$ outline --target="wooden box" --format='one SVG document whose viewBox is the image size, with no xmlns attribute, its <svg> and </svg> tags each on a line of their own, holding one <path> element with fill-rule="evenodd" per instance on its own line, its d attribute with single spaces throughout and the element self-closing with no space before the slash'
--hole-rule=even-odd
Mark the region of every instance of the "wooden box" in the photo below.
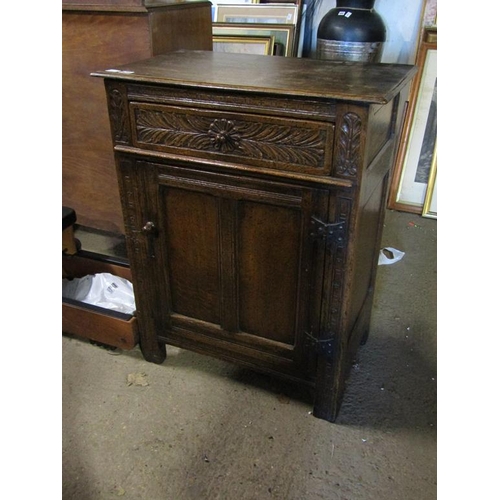
<svg viewBox="0 0 500 500">
<path fill-rule="evenodd" d="M 138 333 L 137 320 L 135 316 L 68 299 L 63 298 L 62 307 L 62 331 L 71 334 L 110 346 L 128 350 L 134 348 L 138 341 Z M 110 273 L 116 276 L 132 281 L 130 270 L 125 261 L 86 251 L 82 251 L 75 255 L 63 255 L 63 278 L 78 278 L 97 273 Z"/>
</svg>

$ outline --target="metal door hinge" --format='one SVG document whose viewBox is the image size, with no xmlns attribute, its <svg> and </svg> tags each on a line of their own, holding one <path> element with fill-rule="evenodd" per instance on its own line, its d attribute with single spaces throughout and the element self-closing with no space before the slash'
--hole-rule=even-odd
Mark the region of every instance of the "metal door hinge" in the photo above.
<svg viewBox="0 0 500 500">
<path fill-rule="evenodd" d="M 338 246 L 343 246 L 346 238 L 346 222 L 344 221 L 328 224 L 314 217 L 311 217 L 310 234 L 313 238 L 323 239 L 328 243 L 334 243 Z"/>
<path fill-rule="evenodd" d="M 313 346 L 317 354 L 322 357 L 328 360 L 333 361 L 334 357 L 334 344 L 335 338 L 333 337 L 325 339 L 319 339 L 311 335 L 307 332 L 305 332 L 305 336 L 306 335 L 309 341 Z"/>
</svg>

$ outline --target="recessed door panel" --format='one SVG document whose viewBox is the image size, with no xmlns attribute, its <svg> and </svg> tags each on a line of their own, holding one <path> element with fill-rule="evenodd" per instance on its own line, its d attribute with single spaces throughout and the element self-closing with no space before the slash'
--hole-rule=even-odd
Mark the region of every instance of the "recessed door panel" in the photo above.
<svg viewBox="0 0 500 500">
<path fill-rule="evenodd" d="M 288 344 L 293 346 L 295 339 L 297 305 L 299 297 L 299 265 L 301 242 L 301 210 L 254 202 L 240 201 L 238 213 L 238 253 L 239 305 L 240 331 Z"/>
<path fill-rule="evenodd" d="M 217 198 L 208 194 L 181 189 L 162 187 L 165 224 L 165 237 L 172 312 L 196 319 L 216 324 L 220 323 L 220 296 L 218 226 L 218 203 Z"/>
</svg>

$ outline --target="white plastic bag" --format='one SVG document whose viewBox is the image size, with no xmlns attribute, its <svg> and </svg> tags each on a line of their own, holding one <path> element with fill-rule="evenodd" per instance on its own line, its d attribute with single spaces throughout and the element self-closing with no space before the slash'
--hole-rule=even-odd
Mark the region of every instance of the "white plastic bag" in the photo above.
<svg viewBox="0 0 500 500">
<path fill-rule="evenodd" d="M 385 247 L 380 250 L 378 262 L 378 265 L 388 265 L 393 264 L 401 260 L 405 254 L 405 252 L 396 249 L 391 247 Z"/>
<path fill-rule="evenodd" d="M 135 300 L 132 283 L 125 279 L 108 273 L 100 273 L 93 275 L 89 275 L 82 278 L 75 278 L 71 280 L 63 279 L 62 290 L 62 296 L 71 299 L 128 314 L 133 314 L 135 311 Z"/>
</svg>

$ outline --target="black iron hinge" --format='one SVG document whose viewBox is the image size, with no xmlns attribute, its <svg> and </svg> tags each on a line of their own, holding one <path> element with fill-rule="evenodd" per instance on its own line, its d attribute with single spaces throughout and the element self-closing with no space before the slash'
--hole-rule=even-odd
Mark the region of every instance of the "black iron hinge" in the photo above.
<svg viewBox="0 0 500 500">
<path fill-rule="evenodd" d="M 328 224 L 314 217 L 311 217 L 310 234 L 313 238 L 322 239 L 329 243 L 334 243 L 338 246 L 343 246 L 346 239 L 346 222 L 344 221 Z"/>
<path fill-rule="evenodd" d="M 310 342 L 313 346 L 317 354 L 322 357 L 332 362 L 334 358 L 334 343 L 335 339 L 334 337 L 323 339 L 319 339 L 313 336 L 306 331 L 305 334 Z"/>
</svg>

